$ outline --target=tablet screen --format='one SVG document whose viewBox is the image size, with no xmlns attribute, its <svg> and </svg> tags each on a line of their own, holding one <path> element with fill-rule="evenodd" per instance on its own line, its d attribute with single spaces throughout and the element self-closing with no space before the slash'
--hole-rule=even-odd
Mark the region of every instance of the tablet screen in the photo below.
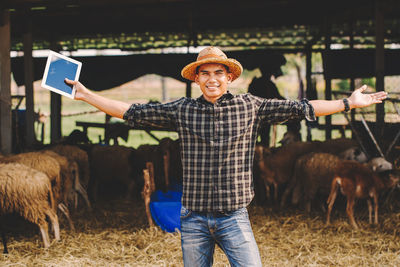
<svg viewBox="0 0 400 267">
<path fill-rule="evenodd" d="M 42 87 L 46 88 L 57 93 L 64 95 L 71 98 L 74 98 L 75 90 L 65 83 L 63 79 L 67 78 L 71 80 L 78 80 L 81 67 L 81 62 L 77 61 L 55 52 L 51 51 L 48 57 L 45 71 L 42 82 Z"/>
</svg>

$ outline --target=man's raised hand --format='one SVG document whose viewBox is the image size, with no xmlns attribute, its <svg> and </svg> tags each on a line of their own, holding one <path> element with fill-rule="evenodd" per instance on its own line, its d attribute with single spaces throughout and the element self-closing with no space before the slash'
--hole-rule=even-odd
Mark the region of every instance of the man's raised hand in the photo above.
<svg viewBox="0 0 400 267">
<path fill-rule="evenodd" d="M 383 91 L 378 92 L 370 94 L 368 94 L 362 93 L 367 89 L 367 85 L 364 85 L 358 89 L 355 90 L 348 99 L 351 108 L 359 108 L 369 106 L 373 104 L 383 103 L 382 102 L 383 100 L 387 98 L 387 93 Z"/>
</svg>

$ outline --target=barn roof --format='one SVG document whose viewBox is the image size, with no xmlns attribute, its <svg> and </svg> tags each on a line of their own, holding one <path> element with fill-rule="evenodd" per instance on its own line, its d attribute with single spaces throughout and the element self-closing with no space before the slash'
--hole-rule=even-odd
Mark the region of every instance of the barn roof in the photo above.
<svg viewBox="0 0 400 267">
<path fill-rule="evenodd" d="M 57 48 L 57 50 L 100 49 L 145 50 L 153 48 L 213 45 L 224 47 L 238 46 L 247 47 L 280 48 L 303 48 L 311 45 L 317 47 L 324 44 L 326 35 L 331 35 L 331 43 L 348 44 L 352 35 L 354 44 L 372 45 L 375 41 L 374 8 L 376 1 L 370 0 L 339 0 L 333 1 L 299 0 L 222 0 L 218 1 L 206 0 L 199 1 L 187 0 L 74 0 L 60 1 L 40 0 L 3 0 L 3 6 L 11 10 L 12 40 L 12 50 L 23 50 L 22 35 L 31 26 L 34 40 L 33 49 Z M 393 0 L 381 0 L 385 17 L 385 43 L 400 43 L 400 20 L 398 16 L 400 9 L 400 2 Z"/>
</svg>

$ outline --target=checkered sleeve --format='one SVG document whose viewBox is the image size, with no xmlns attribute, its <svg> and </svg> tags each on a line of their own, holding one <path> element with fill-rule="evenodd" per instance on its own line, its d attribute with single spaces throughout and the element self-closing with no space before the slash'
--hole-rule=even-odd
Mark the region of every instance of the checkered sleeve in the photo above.
<svg viewBox="0 0 400 267">
<path fill-rule="evenodd" d="M 261 120 L 266 121 L 272 124 L 276 124 L 285 122 L 288 120 L 300 120 L 305 119 L 309 121 L 315 121 L 316 119 L 313 107 L 306 98 L 299 101 L 288 100 L 268 99 L 263 99 L 260 105 L 259 109 L 258 114 Z"/>
<path fill-rule="evenodd" d="M 178 106 L 184 102 L 186 98 L 182 98 L 175 101 L 168 103 L 162 104 L 158 103 L 140 104 L 132 104 L 128 110 L 125 113 L 123 117 L 128 123 L 132 127 L 139 127 L 137 126 L 148 127 L 176 128 L 176 122 L 177 110 Z"/>
</svg>

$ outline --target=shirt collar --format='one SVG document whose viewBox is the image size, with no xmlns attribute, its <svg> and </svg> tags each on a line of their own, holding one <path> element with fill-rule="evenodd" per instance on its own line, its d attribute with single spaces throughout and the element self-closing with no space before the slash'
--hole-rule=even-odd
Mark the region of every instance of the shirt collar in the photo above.
<svg viewBox="0 0 400 267">
<path fill-rule="evenodd" d="M 233 94 L 232 94 L 228 91 L 220 97 L 216 102 L 216 103 L 220 103 L 226 100 L 229 100 L 233 98 L 234 97 Z M 202 94 L 201 96 L 197 98 L 197 101 L 202 102 L 200 103 L 211 104 L 212 106 L 212 103 L 208 102 L 204 97 Z"/>
</svg>

